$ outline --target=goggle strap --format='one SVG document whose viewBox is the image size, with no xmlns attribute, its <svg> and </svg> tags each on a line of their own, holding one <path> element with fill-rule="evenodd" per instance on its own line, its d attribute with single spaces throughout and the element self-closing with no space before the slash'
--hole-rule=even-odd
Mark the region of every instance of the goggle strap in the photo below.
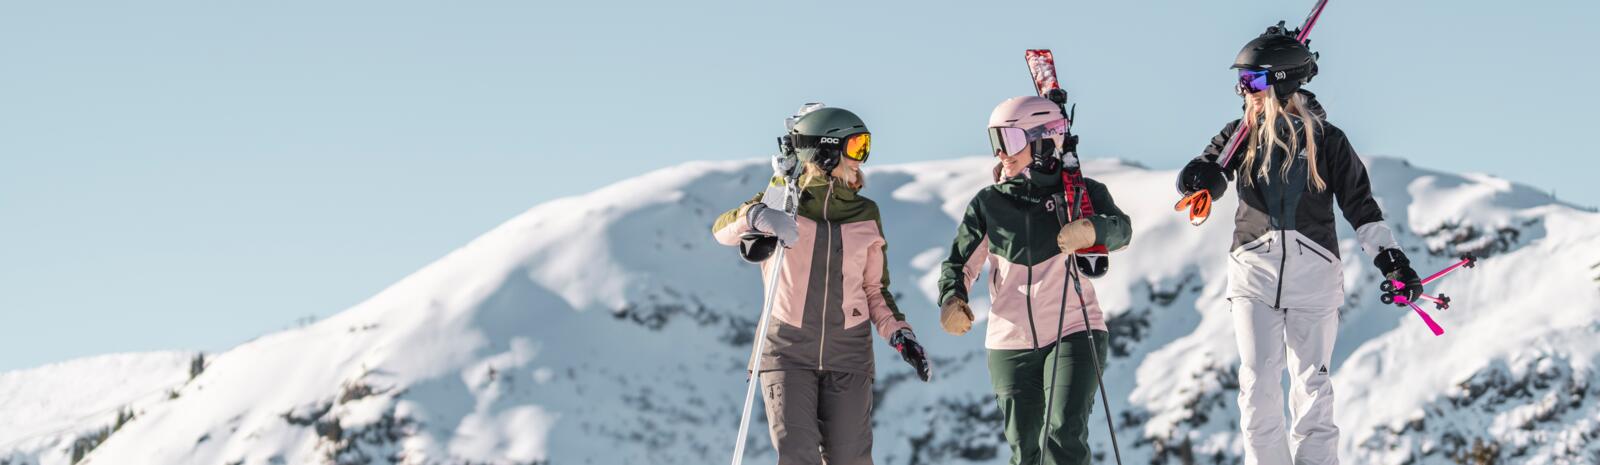
<svg viewBox="0 0 1600 465">
<path fill-rule="evenodd" d="M 792 141 L 792 147 L 796 149 L 806 149 L 815 148 L 825 150 L 837 151 L 843 156 L 848 156 L 847 152 L 848 141 L 852 138 L 864 135 L 870 139 L 870 133 L 857 133 L 844 137 L 822 136 L 814 136 L 799 134 L 793 134 L 790 136 Z M 850 157 L 859 161 L 865 161 L 870 154 L 870 147 L 867 153 L 863 153 L 860 158 Z M 837 143 L 823 143 L 824 139 L 831 139 Z"/>
</svg>

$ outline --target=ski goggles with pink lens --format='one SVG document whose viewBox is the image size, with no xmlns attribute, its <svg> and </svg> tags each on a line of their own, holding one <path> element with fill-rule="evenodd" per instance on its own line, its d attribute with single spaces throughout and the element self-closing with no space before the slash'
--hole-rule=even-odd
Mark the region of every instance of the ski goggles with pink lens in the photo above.
<svg viewBox="0 0 1600 465">
<path fill-rule="evenodd" d="M 1008 156 L 1016 156 L 1031 143 L 1043 138 L 1066 134 L 1069 126 L 1068 119 L 1059 119 L 1028 129 L 1013 127 L 995 127 L 987 128 L 992 150 L 998 153 L 1003 153 Z"/>
</svg>

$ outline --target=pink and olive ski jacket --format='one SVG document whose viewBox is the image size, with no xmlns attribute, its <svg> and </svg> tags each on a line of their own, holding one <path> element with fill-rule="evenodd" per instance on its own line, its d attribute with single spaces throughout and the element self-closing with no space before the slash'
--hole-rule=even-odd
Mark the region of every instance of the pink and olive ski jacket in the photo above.
<svg viewBox="0 0 1600 465">
<path fill-rule="evenodd" d="M 886 339 L 899 329 L 909 328 L 890 293 L 885 241 L 877 205 L 840 182 L 816 177 L 803 184 L 797 214 L 798 240 L 786 250 L 775 291 L 772 313 L 760 362 L 760 371 L 803 369 L 874 374 L 871 333 L 873 328 Z M 762 201 L 763 193 L 718 217 L 713 227 L 713 236 L 724 245 L 738 245 L 741 233 L 751 230 L 744 212 L 751 205 Z M 762 262 L 762 277 L 767 280 L 774 259 Z M 777 186 L 783 182 L 780 177 L 772 182 Z"/>
</svg>

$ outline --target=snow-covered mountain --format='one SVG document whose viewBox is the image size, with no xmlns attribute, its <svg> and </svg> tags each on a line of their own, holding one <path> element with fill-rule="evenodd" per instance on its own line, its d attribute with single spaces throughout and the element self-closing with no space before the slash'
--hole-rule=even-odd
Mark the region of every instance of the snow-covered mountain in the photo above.
<svg viewBox="0 0 1600 465">
<path fill-rule="evenodd" d="M 352 308 L 311 325 L 275 333 L 212 356 L 191 380 L 192 354 L 134 354 L 91 359 L 0 375 L 0 465 L 68 464 L 80 438 L 98 439 L 80 464 L 699 464 L 725 461 L 733 445 L 745 381 L 743 369 L 761 300 L 757 270 L 711 240 L 708 227 L 714 216 L 756 192 L 767 178 L 765 162 L 690 163 L 639 176 L 591 193 L 541 204 Z M 1361 464 L 1509 463 L 1600 464 L 1600 214 L 1557 201 L 1535 189 L 1485 175 L 1457 175 L 1417 168 L 1397 158 L 1367 159 L 1380 201 L 1421 273 L 1432 272 L 1469 250 L 1483 258 L 1477 266 L 1429 286 L 1456 299 L 1453 308 L 1433 313 L 1447 333 L 1435 338 L 1412 313 L 1378 303 L 1375 271 L 1342 225 L 1347 294 L 1333 370 L 1344 461 Z M 1100 159 L 1084 170 L 1107 185 L 1134 223 L 1134 241 L 1096 284 L 1114 334 L 1106 378 L 1125 463 L 1236 463 L 1242 450 L 1237 425 L 1237 358 L 1223 294 L 1234 195 L 1221 201 L 1216 219 L 1196 229 L 1171 209 L 1173 172 Z M 871 167 L 866 192 L 883 210 L 895 293 L 934 358 L 935 381 L 921 384 L 885 345 L 879 345 L 875 431 L 877 463 L 1003 463 L 1006 458 L 988 380 L 980 330 L 958 338 L 938 330 L 933 283 L 960 213 L 973 193 L 989 181 L 989 158 Z M 753 464 L 772 461 L 763 424 L 755 426 L 749 449 Z M 1098 406 L 1091 438 L 1097 454 L 1110 453 Z"/>
</svg>

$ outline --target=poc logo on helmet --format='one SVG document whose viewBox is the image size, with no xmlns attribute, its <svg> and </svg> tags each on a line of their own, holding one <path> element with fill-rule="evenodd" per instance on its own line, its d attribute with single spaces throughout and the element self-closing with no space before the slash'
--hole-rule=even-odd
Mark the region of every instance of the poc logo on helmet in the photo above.
<svg viewBox="0 0 1600 465">
<path fill-rule="evenodd" d="M 819 139 L 819 143 L 824 144 L 837 145 L 841 143 L 840 138 L 826 137 L 822 137 Z"/>
</svg>

